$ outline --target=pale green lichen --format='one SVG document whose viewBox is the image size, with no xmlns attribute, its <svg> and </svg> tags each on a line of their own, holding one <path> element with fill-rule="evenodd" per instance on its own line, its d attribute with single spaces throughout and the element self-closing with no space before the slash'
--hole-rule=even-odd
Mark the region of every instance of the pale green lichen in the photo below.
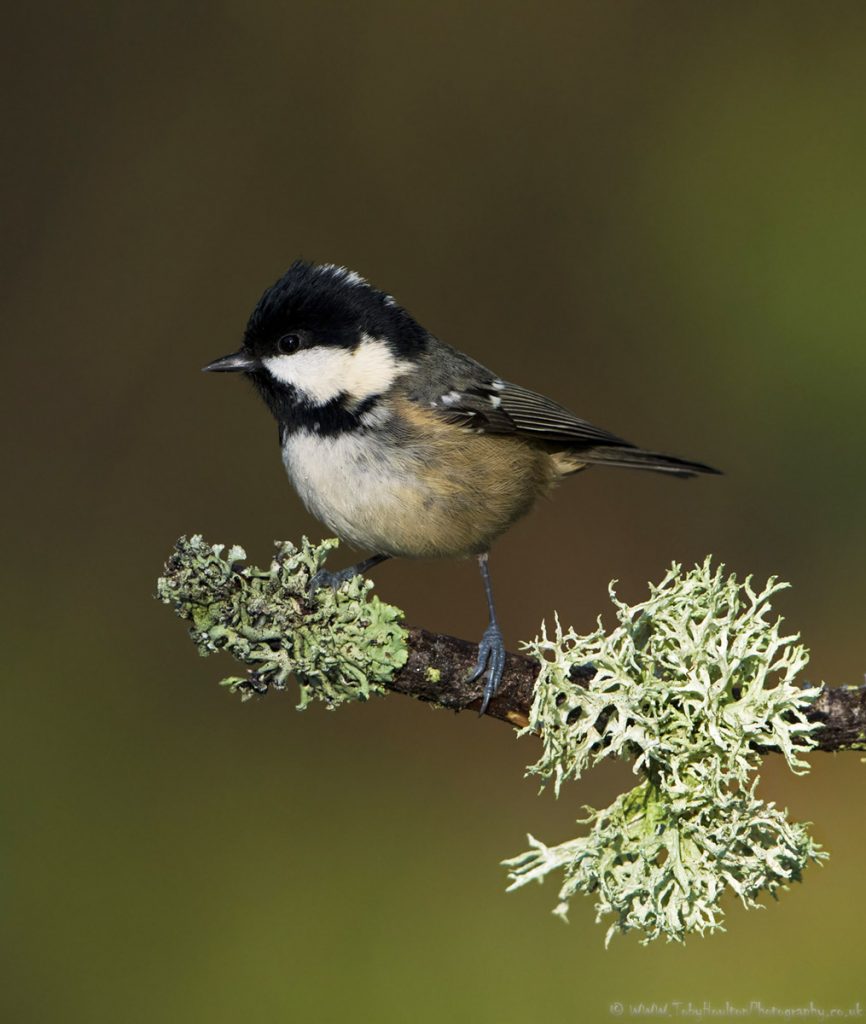
<svg viewBox="0 0 866 1024">
<path fill-rule="evenodd" d="M 299 548 L 289 542 L 276 544 L 276 553 L 268 571 L 245 563 L 245 550 L 235 545 L 223 556 L 224 545 L 208 545 L 200 536 L 180 539 L 157 585 L 158 597 L 191 623 L 190 635 L 203 656 L 223 649 L 243 663 L 253 666 L 246 677 L 230 677 L 222 683 L 247 698 L 270 687 L 283 690 L 293 674 L 301 685 L 300 710 L 316 699 L 332 708 L 351 700 L 367 700 L 372 693 L 385 693 L 385 683 L 407 660 L 406 631 L 399 625 L 403 613 L 368 593 L 374 584 L 358 576 L 336 590 L 320 588 L 311 602 L 307 596 L 308 584 L 338 541 L 328 539 L 315 546 L 304 537 Z"/>
<path fill-rule="evenodd" d="M 565 916 L 569 898 L 579 891 L 597 894 L 598 915 L 617 914 L 608 934 L 640 928 L 646 942 L 665 934 L 670 940 L 721 927 L 720 897 L 729 888 L 748 906 L 755 906 L 760 891 L 775 892 L 799 877 L 806 862 L 826 857 L 802 825 L 789 823 L 784 813 L 754 797 L 761 746 L 779 749 L 797 774 L 809 769 L 801 755 L 812 748 L 815 725 L 804 714 L 821 689 L 797 685 L 796 678 L 809 659 L 797 637 L 780 635 L 780 619 L 770 620 L 770 598 L 786 585 L 771 579 L 760 592 L 707 561 L 684 575 L 676 564 L 644 603 L 630 607 L 610 591 L 620 625 L 607 636 L 601 626 L 587 637 L 557 628 L 553 640 L 546 635 L 525 646 L 542 664 L 529 724 L 523 732 L 541 732 L 543 755 L 528 771 L 560 786 L 608 756 L 629 757 L 644 781 L 604 811 L 589 810 L 589 835 L 551 848 L 530 837 L 531 850 L 507 862 L 513 889 L 563 867 L 566 876 L 556 913 Z M 585 687 L 569 681 L 571 668 L 591 663 L 597 671 Z"/>
<path fill-rule="evenodd" d="M 542 755 L 528 771 L 559 788 L 608 756 L 631 758 L 642 781 L 603 811 L 587 808 L 587 835 L 551 848 L 529 836 L 530 850 L 508 861 L 512 890 L 561 868 L 565 875 L 555 912 L 565 918 L 570 898 L 578 892 L 595 893 L 598 917 L 616 915 L 606 935 L 638 929 L 646 942 L 664 935 L 668 940 L 722 928 L 720 899 L 728 889 L 752 908 L 763 891 L 773 895 L 799 877 L 808 861 L 827 857 L 803 826 L 755 796 L 761 747 L 781 750 L 793 772 L 805 772 L 814 729 L 804 714 L 821 689 L 796 684 L 809 656 L 797 637 L 780 635 L 780 619 L 770 619 L 770 598 L 785 585 L 771 580 L 760 592 L 711 566 L 709 560 L 684 575 L 676 564 L 644 603 L 629 608 L 610 590 L 620 625 L 607 636 L 601 626 L 587 637 L 560 629 L 525 646 L 542 664 L 527 730 L 542 736 Z M 179 541 L 158 584 L 158 596 L 191 623 L 190 633 L 203 656 L 223 649 L 252 668 L 246 677 L 231 677 L 223 682 L 246 698 L 271 687 L 284 689 L 293 674 L 301 685 L 301 709 L 317 698 L 330 707 L 379 693 L 407 658 L 406 633 L 399 624 L 403 613 L 368 594 L 372 584 L 358 577 L 334 592 L 327 587 L 308 600 L 308 584 L 337 542 L 280 544 L 268 571 L 247 565 L 244 549 L 210 545 L 197 536 Z M 595 672 L 585 687 L 570 681 L 571 669 L 591 662 Z M 439 682 L 440 669 L 427 667 L 426 679 Z"/>
</svg>

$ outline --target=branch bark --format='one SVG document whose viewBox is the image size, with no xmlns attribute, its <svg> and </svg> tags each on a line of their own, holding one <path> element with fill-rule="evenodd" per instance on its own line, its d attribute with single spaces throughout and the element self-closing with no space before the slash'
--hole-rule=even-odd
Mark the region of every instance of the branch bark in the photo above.
<svg viewBox="0 0 866 1024">
<path fill-rule="evenodd" d="M 477 658 L 477 646 L 462 639 L 409 627 L 409 657 L 405 665 L 386 686 L 390 690 L 455 711 L 479 710 L 483 682 L 468 683 L 464 682 Z M 820 722 L 822 728 L 816 732 L 816 749 L 824 751 L 866 750 L 866 685 L 860 686 L 825 687 L 807 715 L 810 720 Z M 539 669 L 538 662 L 524 655 L 509 652 L 501 690 L 491 702 L 486 715 L 523 728 L 528 724 L 534 685 Z M 585 682 L 592 678 L 593 669 L 589 665 L 573 672 L 571 677 L 577 682 Z"/>
</svg>

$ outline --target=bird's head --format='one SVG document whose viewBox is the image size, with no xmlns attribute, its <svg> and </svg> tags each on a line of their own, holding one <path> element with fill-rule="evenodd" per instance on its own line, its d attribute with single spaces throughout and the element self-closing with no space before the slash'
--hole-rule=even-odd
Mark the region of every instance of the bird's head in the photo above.
<svg viewBox="0 0 866 1024">
<path fill-rule="evenodd" d="M 332 264 L 318 265 L 297 261 L 262 296 L 249 319 L 241 349 L 204 367 L 206 371 L 241 372 L 248 374 L 278 419 L 288 407 L 320 407 L 342 402 L 356 406 L 388 390 L 395 379 L 408 369 L 425 345 L 427 336 L 423 328 L 386 293 L 379 291 L 354 272 Z"/>
</svg>

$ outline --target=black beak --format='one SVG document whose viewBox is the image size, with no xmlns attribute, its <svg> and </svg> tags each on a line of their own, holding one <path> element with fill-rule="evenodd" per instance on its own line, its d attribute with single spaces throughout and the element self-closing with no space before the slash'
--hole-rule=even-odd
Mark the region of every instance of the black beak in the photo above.
<svg viewBox="0 0 866 1024">
<path fill-rule="evenodd" d="M 246 350 L 242 349 L 237 352 L 220 358 L 203 367 L 203 371 L 210 372 L 228 372 L 251 371 L 259 367 L 258 361 Z"/>
</svg>

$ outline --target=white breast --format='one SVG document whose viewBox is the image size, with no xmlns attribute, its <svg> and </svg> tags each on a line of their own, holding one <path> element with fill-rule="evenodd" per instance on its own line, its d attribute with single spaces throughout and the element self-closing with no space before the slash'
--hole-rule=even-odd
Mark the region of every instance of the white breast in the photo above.
<svg viewBox="0 0 866 1024">
<path fill-rule="evenodd" d="M 308 431 L 300 431 L 287 437 L 283 445 L 283 460 L 290 479 L 309 511 L 339 536 L 354 546 L 388 553 L 391 549 L 387 526 L 402 504 L 407 487 L 412 485 L 411 476 L 407 478 L 407 464 L 393 462 L 383 446 L 372 447 L 362 434 L 345 433 L 324 438 Z"/>
</svg>

